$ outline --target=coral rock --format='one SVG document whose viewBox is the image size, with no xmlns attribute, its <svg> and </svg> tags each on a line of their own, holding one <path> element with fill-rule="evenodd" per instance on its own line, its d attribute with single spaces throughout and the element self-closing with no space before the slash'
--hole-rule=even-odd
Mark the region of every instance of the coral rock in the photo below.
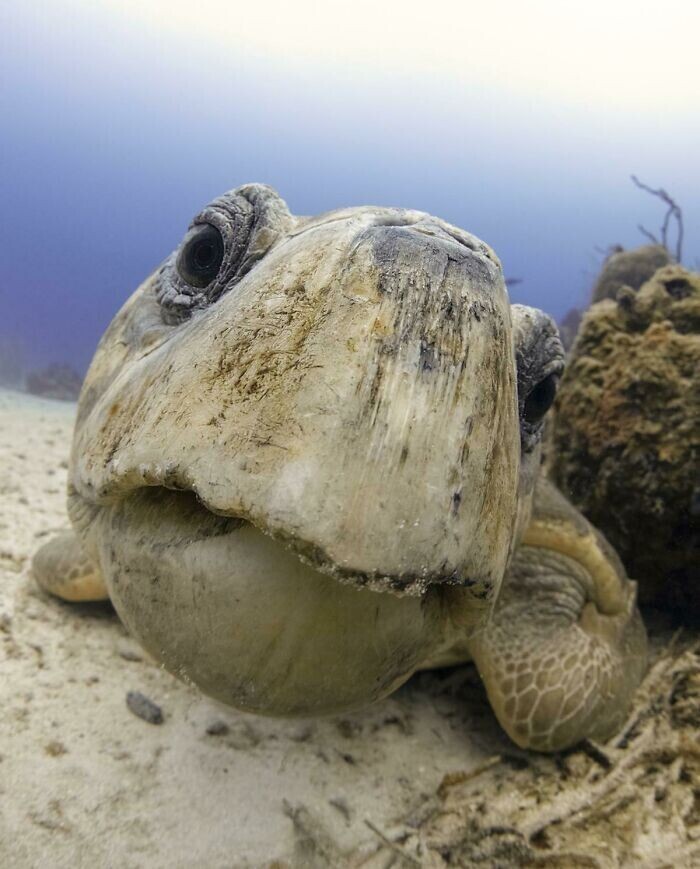
<svg viewBox="0 0 700 869">
<path fill-rule="evenodd" d="M 660 269 L 637 291 L 627 286 L 618 291 L 617 301 L 605 300 L 592 306 L 584 317 L 559 394 L 553 434 L 552 477 L 617 548 L 631 576 L 639 581 L 641 600 L 681 611 L 686 616 L 700 617 L 700 276 L 673 264 Z"/>
<path fill-rule="evenodd" d="M 607 298 L 615 300 L 618 290 L 623 286 L 627 286 L 637 291 L 642 285 L 653 277 L 657 270 L 672 263 L 671 257 L 667 249 L 661 245 L 646 245 L 627 251 L 617 247 L 606 260 L 592 292 L 591 302 L 594 303 Z"/>
</svg>

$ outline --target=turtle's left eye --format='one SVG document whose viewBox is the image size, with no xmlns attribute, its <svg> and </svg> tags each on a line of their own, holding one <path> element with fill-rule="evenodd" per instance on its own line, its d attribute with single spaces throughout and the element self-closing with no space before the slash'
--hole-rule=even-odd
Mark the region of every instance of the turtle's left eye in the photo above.
<svg viewBox="0 0 700 869">
<path fill-rule="evenodd" d="M 558 376 L 555 374 L 549 374 L 535 385 L 525 399 L 524 410 L 524 420 L 531 424 L 536 424 L 540 422 L 552 405 L 556 396 L 558 381 Z"/>
<path fill-rule="evenodd" d="M 194 226 L 188 233 L 182 244 L 177 260 L 177 269 L 180 275 L 189 285 L 199 288 L 203 288 L 207 286 L 216 278 L 224 257 L 224 243 L 220 231 L 210 223 L 202 223 Z"/>
</svg>

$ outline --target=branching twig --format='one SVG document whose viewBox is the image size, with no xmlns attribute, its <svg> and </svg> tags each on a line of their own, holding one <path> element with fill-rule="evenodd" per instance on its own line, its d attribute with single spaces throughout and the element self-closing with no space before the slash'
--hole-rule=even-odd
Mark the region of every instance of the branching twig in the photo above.
<svg viewBox="0 0 700 869">
<path fill-rule="evenodd" d="M 662 200 L 668 207 L 661 228 L 661 242 L 654 235 L 641 225 L 637 226 L 640 231 L 655 244 L 661 243 L 669 252 L 668 235 L 671 220 L 675 219 L 677 226 L 677 234 L 675 254 L 676 261 L 680 263 L 682 258 L 682 248 L 684 232 L 682 210 L 673 198 L 662 188 L 655 189 L 643 183 L 633 174 L 630 178 L 638 188 Z"/>
<path fill-rule="evenodd" d="M 645 228 L 641 223 L 637 225 L 638 230 L 654 244 L 657 245 L 661 243 L 657 237 L 651 232 Z"/>
<path fill-rule="evenodd" d="M 364 822 L 366 825 L 383 843 L 387 847 L 403 860 L 412 865 L 421 866 L 420 861 L 415 857 L 404 850 L 398 843 L 393 841 L 385 834 L 369 819 L 365 819 Z"/>
</svg>

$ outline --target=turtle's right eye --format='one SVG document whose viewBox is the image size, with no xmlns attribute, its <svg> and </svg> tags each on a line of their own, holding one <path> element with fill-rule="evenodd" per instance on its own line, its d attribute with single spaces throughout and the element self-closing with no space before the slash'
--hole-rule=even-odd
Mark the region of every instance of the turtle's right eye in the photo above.
<svg viewBox="0 0 700 869">
<path fill-rule="evenodd" d="M 203 288 L 209 285 L 217 276 L 224 257 L 224 242 L 221 234 L 215 226 L 209 223 L 201 223 L 192 227 L 183 241 L 177 260 L 177 270 L 180 276 L 185 282 L 194 287 Z"/>
<path fill-rule="evenodd" d="M 557 374 L 551 373 L 536 384 L 526 398 L 524 406 L 524 419 L 529 423 L 533 425 L 540 423 L 547 412 L 552 405 L 556 396 L 558 382 L 559 378 Z"/>
</svg>

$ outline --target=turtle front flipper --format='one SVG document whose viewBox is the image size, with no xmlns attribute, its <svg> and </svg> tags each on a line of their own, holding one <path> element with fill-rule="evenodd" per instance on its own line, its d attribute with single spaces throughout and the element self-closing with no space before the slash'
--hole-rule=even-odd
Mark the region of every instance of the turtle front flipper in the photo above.
<svg viewBox="0 0 700 869">
<path fill-rule="evenodd" d="M 39 585 L 46 591 L 66 601 L 73 602 L 87 602 L 108 600 L 109 596 L 99 568 L 86 555 L 76 534 L 70 530 L 55 536 L 40 548 L 35 554 L 32 561 L 32 570 Z"/>
<path fill-rule="evenodd" d="M 636 689 L 646 669 L 647 636 L 636 604 L 636 583 L 630 581 L 612 547 L 548 481 L 542 479 L 537 486 L 532 520 L 508 572 L 489 624 L 468 644 L 498 720 L 514 741 L 522 747 L 543 751 L 561 750 L 587 738 L 606 740 L 624 722 Z"/>
</svg>

